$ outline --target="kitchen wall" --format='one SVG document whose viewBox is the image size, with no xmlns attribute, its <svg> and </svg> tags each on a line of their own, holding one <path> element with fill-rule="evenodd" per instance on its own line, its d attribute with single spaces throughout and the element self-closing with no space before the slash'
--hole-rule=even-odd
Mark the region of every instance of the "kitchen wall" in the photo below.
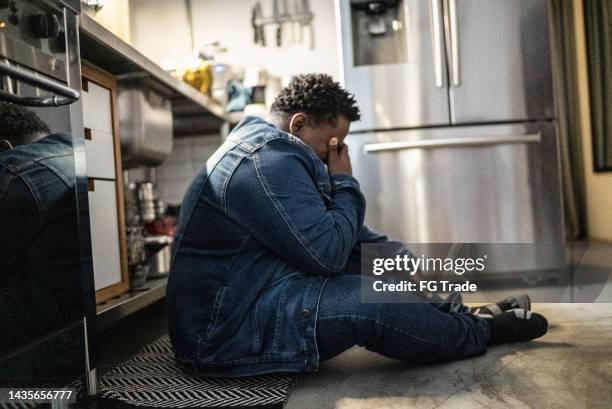
<svg viewBox="0 0 612 409">
<path fill-rule="evenodd" d="M 577 62 L 580 96 L 580 113 L 583 141 L 583 156 L 585 176 L 586 205 L 588 237 L 593 240 L 612 241 L 612 172 L 597 173 L 593 171 L 592 135 L 591 131 L 588 89 L 588 74 L 587 70 L 584 28 L 583 0 L 573 0 L 576 26 L 576 47 L 578 55 Z"/>
<path fill-rule="evenodd" d="M 118 37 L 129 43 L 130 41 L 130 19 L 129 0 L 105 0 L 104 5 L 98 12 L 94 12 L 91 8 L 84 8 L 84 11 L 92 17 L 99 23 Z"/>
<path fill-rule="evenodd" d="M 304 44 L 290 44 L 279 48 L 275 44 L 274 27 L 269 27 L 266 32 L 267 47 L 253 45 L 253 31 L 250 23 L 253 0 L 192 0 L 195 47 L 199 47 L 208 42 L 218 40 L 228 49 L 223 58 L 223 62 L 244 67 L 253 64 L 259 64 L 267 68 L 270 73 L 281 78 L 304 72 L 323 72 L 339 78 L 339 65 L 333 0 L 310 0 L 313 15 L 314 45 L 312 51 Z M 172 66 L 178 60 L 191 56 L 191 37 L 188 26 L 185 1 L 149 0 L 129 0 L 130 16 L 130 43 L 142 53 L 163 67 Z M 204 166 L 207 159 L 221 143 L 218 135 L 199 136 L 175 138 L 173 152 L 167 160 L 153 171 L 160 198 L 170 204 L 179 204 L 193 176 Z M 265 15 L 271 14 L 271 0 L 260 0 Z M 288 26 L 285 35 L 287 40 L 291 40 L 291 32 Z M 134 174 L 136 180 L 145 177 Z"/>
<path fill-rule="evenodd" d="M 130 0 L 130 14 L 131 44 L 146 56 L 159 64 L 163 65 L 172 59 L 178 57 L 184 57 L 190 54 L 190 38 L 185 8 L 184 1 L 150 0 Z"/>
<path fill-rule="evenodd" d="M 205 165 L 207 160 L 212 154 L 222 143 L 221 139 L 219 135 L 202 135 L 204 136 L 183 137 L 175 138 L 173 150 L 169 158 L 160 166 L 155 169 L 155 178 L 160 199 L 169 204 L 176 205 L 181 203 L 185 192 L 194 175 L 202 169 Z"/>
<path fill-rule="evenodd" d="M 278 48 L 275 44 L 274 27 L 269 27 L 266 33 L 267 47 L 253 45 L 253 31 L 250 23 L 251 9 L 256 0 L 192 0 L 193 20 L 195 44 L 198 48 L 207 42 L 218 40 L 229 49 L 224 58 L 225 62 L 240 66 L 260 64 L 266 67 L 272 74 L 283 77 L 303 72 L 324 72 L 338 78 L 339 66 L 334 9 L 334 0 L 310 0 L 312 11 L 314 15 L 314 47 L 311 51 L 303 44 L 288 45 Z M 147 56 L 164 67 L 178 59 L 190 56 L 190 38 L 184 1 L 150 0 L 130 0 L 131 40 L 132 44 Z M 262 5 L 264 15 L 270 15 L 272 0 L 259 0 Z M 283 36 L 289 41 L 291 31 L 288 26 Z"/>
</svg>

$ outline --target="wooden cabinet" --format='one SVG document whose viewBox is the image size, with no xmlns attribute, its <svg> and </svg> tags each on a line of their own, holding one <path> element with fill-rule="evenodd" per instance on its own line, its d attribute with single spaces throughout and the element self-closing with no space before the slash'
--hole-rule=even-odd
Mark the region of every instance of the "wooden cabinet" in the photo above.
<svg viewBox="0 0 612 409">
<path fill-rule="evenodd" d="M 126 243 L 124 219 L 123 185 L 121 163 L 120 143 L 118 133 L 117 92 L 116 81 L 112 75 L 89 65 L 82 65 L 83 84 L 82 99 L 86 157 L 86 170 L 88 178 L 90 224 L 96 301 L 101 302 L 127 291 L 129 287 L 129 277 L 127 265 Z"/>
</svg>

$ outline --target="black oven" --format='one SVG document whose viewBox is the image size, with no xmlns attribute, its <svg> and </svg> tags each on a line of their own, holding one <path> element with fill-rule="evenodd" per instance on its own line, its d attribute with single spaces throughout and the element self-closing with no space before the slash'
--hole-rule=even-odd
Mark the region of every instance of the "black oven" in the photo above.
<svg viewBox="0 0 612 409">
<path fill-rule="evenodd" d="M 39 234 L 25 244 L 0 246 L 0 257 L 15 259 L 13 263 L 0 263 L 0 327 L 13 329 L 0 344 L 0 387 L 62 387 L 75 380 L 92 378 L 94 341 L 95 321 L 95 302 L 91 261 L 81 102 L 81 82 L 78 33 L 78 15 L 80 8 L 78 0 L 0 0 L 0 101 L 24 108 L 32 112 L 49 127 L 50 134 L 68 134 L 71 144 L 74 173 L 67 172 L 72 180 L 64 180 L 69 190 L 62 206 L 55 209 L 49 204 L 46 217 L 53 221 L 53 211 L 63 215 L 64 230 L 46 238 L 44 243 L 36 242 L 46 232 L 42 221 Z M 0 162 L 16 151 L 29 149 L 6 142 L 4 148 L 0 149 Z M 0 226 L 0 234 L 19 236 L 18 231 L 7 231 L 5 226 Z M 19 197 L 0 196 L 0 206 Z M 53 165 L 45 165 L 52 178 Z M 56 254 L 67 254 L 65 261 Z M 46 252 L 36 251 L 44 246 Z M 95 389 L 95 382 L 89 386 Z"/>
</svg>

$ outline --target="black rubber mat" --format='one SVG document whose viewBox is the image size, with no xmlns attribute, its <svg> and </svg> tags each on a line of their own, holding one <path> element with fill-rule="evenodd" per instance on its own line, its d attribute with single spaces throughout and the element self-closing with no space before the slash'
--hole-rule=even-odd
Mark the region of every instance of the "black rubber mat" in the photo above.
<svg viewBox="0 0 612 409">
<path fill-rule="evenodd" d="M 166 335 L 143 348 L 141 352 L 104 375 L 100 379 L 100 397 L 108 406 L 116 402 L 116 408 L 146 408 L 165 409 L 184 408 L 188 409 L 227 408 L 237 409 L 246 408 L 259 408 L 263 409 L 282 408 L 286 403 L 289 397 L 297 376 L 289 374 L 278 374 L 236 378 L 198 377 L 188 374 L 176 365 L 169 338 Z"/>
</svg>

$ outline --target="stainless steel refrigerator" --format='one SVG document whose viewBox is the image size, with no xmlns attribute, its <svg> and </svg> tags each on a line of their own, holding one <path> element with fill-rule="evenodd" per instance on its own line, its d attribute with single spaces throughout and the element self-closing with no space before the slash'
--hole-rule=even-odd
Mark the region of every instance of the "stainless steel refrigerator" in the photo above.
<svg viewBox="0 0 612 409">
<path fill-rule="evenodd" d="M 342 78 L 347 89 L 355 95 L 362 112 L 362 119 L 352 125 L 349 143 L 354 172 L 367 199 L 366 223 L 375 229 L 408 243 L 535 243 L 530 256 L 498 258 L 498 270 L 534 271 L 555 270 L 565 265 L 564 228 L 551 68 L 547 0 L 336 0 Z"/>
</svg>

